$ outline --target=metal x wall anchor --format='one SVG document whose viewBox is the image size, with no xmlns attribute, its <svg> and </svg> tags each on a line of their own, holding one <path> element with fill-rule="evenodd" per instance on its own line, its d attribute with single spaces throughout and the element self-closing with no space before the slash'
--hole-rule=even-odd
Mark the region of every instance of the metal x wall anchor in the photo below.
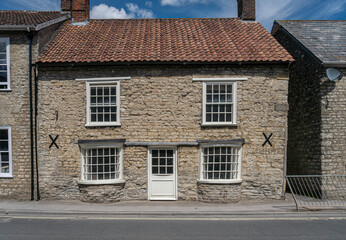
<svg viewBox="0 0 346 240">
<path fill-rule="evenodd" d="M 59 135 L 56 135 L 54 139 L 53 139 L 52 135 L 49 135 L 49 137 L 51 140 L 52 141 L 49 147 L 50 149 L 54 144 L 58 150 L 59 148 L 59 147 L 56 142 L 57 138 L 58 140 Z"/>
<path fill-rule="evenodd" d="M 262 145 L 263 148 L 267 143 L 272 147 L 272 143 L 270 141 L 271 136 L 272 138 L 273 133 L 270 134 L 268 138 L 264 132 L 263 134 L 266 140 L 265 141 Z"/>
</svg>

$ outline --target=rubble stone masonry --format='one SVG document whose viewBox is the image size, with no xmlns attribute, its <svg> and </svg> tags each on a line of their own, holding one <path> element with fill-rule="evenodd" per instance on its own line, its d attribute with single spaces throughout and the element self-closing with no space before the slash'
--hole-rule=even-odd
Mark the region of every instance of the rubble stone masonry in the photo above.
<svg viewBox="0 0 346 240">
<path fill-rule="evenodd" d="M 10 81 L 11 91 L 0 91 L 0 125 L 7 125 L 11 126 L 12 136 L 12 160 L 13 178 L 0 178 L 0 199 L 13 199 L 26 200 L 30 199 L 30 145 L 29 100 L 29 83 L 28 79 L 29 75 L 29 42 L 25 33 L 15 32 L 1 32 L 0 37 L 10 37 Z M 33 52 L 37 52 L 37 37 L 35 37 L 33 41 Z M 35 53 L 32 58 L 35 59 Z"/>
<path fill-rule="evenodd" d="M 81 175 L 81 155 L 77 140 L 116 139 L 126 139 L 126 142 L 195 142 L 199 140 L 219 140 L 246 139 L 242 149 L 241 184 L 212 184 L 198 183 L 199 146 L 177 146 L 178 200 L 198 200 L 210 202 L 234 202 L 243 199 L 279 199 L 283 197 L 285 147 L 287 122 L 287 106 L 288 78 L 278 78 L 278 76 L 287 75 L 287 65 L 267 65 L 194 66 L 169 65 L 62 67 L 39 66 L 39 167 L 41 194 L 43 199 L 78 199 L 91 202 L 112 202 L 120 200 L 143 200 L 148 199 L 147 187 L 148 183 L 147 169 L 148 149 L 144 146 L 124 146 L 124 184 L 106 185 L 78 185 Z M 200 78 L 248 77 L 248 81 L 239 81 L 237 92 L 237 127 L 201 127 L 202 105 L 202 82 L 192 81 L 193 77 Z M 121 127 L 86 127 L 86 81 L 77 81 L 78 78 L 98 78 L 131 76 L 131 80 L 121 80 Z M 266 145 L 261 147 L 265 140 L 263 133 L 273 133 L 271 140 L 273 146 Z M 59 135 L 57 142 L 59 149 L 55 147 L 49 148 L 51 142 L 49 136 Z"/>
</svg>

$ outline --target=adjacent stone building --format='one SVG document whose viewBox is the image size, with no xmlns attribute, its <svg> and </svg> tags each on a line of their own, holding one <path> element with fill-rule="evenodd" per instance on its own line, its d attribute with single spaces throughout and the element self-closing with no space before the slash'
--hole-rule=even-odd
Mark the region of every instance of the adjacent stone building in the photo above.
<svg viewBox="0 0 346 240">
<path fill-rule="evenodd" d="M 242 15 L 248 20 L 255 20 L 255 1 L 241 1 L 239 12 L 240 18 L 228 19 L 160 19 L 88 20 L 88 1 L 83 1 L 86 10 L 79 9 L 73 20 L 65 23 L 37 61 L 38 71 L 38 132 L 39 173 L 41 197 L 47 199 L 77 199 L 90 202 L 112 202 L 122 200 L 199 200 L 209 202 L 234 202 L 244 199 L 281 199 L 284 191 L 285 155 L 287 120 L 288 64 L 294 60 L 279 43 L 256 21 L 243 21 Z M 63 1 L 66 12 L 75 8 Z"/>
<path fill-rule="evenodd" d="M 325 73 L 328 68 L 336 68 L 342 75 L 346 75 L 346 20 L 334 21 L 318 20 L 314 21 L 276 21 L 273 27 L 272 34 L 296 60 L 290 67 L 289 102 L 290 107 L 288 121 L 289 130 L 288 141 L 288 175 L 346 175 L 346 90 L 346 84 L 345 77 L 337 81 L 330 81 Z"/>
<path fill-rule="evenodd" d="M 58 12 L 7 11 L 0 11 L 0 199 L 28 199 L 33 198 L 33 188 L 30 186 L 34 179 L 34 174 L 31 167 L 31 160 L 35 160 L 31 157 L 31 150 L 30 127 L 30 113 L 29 80 L 31 63 L 35 61 L 39 54 L 45 46 L 62 22 L 69 18 L 69 14 L 62 14 Z M 29 60 L 31 55 L 32 62 Z M 32 83 L 34 76 L 33 73 L 32 78 Z"/>
</svg>

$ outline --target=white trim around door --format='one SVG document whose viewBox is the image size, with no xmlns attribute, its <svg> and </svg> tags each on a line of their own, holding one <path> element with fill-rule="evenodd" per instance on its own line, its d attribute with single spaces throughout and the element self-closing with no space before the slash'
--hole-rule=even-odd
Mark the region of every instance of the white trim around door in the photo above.
<svg viewBox="0 0 346 240">
<path fill-rule="evenodd" d="M 148 162 L 147 164 L 148 168 L 148 200 L 178 200 L 177 181 L 177 147 L 159 146 L 152 146 L 148 148 Z"/>
</svg>

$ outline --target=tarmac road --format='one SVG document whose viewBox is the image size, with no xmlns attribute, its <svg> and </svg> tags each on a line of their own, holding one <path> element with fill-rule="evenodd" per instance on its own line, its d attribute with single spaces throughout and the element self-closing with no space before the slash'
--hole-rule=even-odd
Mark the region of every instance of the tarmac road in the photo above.
<svg viewBox="0 0 346 240">
<path fill-rule="evenodd" d="M 286 239 L 309 239 L 313 240 L 324 239 L 329 240 L 338 239 L 342 240 L 346 239 L 346 217 L 288 217 L 282 218 L 266 216 L 262 218 L 256 217 L 246 217 L 242 216 L 229 218 L 201 217 L 173 217 L 169 218 L 161 217 L 117 217 L 57 216 L 0 216 L 0 240 L 25 239 L 25 240 L 76 239 L 132 239 L 136 240 L 147 239 L 180 239 L 197 240 L 214 239 L 218 240 L 225 239 L 273 239 L 277 240 Z"/>
</svg>

